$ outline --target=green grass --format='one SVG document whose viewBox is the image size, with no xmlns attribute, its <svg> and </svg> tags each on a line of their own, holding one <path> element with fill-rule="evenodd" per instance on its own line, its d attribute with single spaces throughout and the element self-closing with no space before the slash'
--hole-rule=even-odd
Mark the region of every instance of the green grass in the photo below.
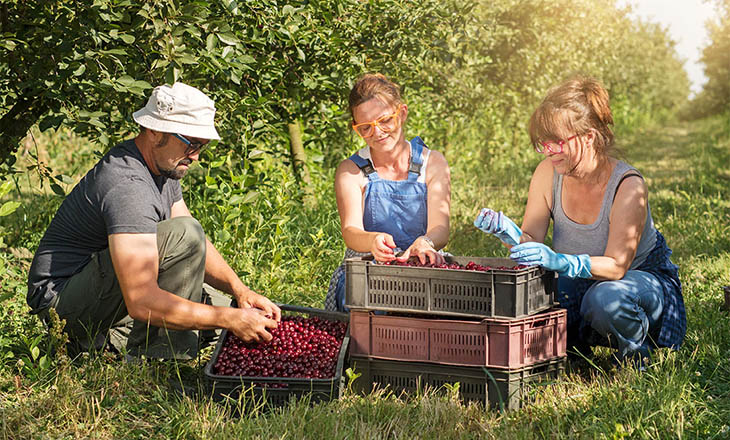
<svg viewBox="0 0 730 440">
<path fill-rule="evenodd" d="M 24 206 L 16 214 L 0 219 L 8 246 L 0 252 L 4 266 L 0 273 L 0 357 L 5 356 L 0 371 L 0 433 L 3 438 L 491 438 L 730 438 L 730 316 L 722 308 L 722 286 L 730 284 L 730 132 L 720 118 L 686 124 L 647 128 L 620 139 L 627 158 L 648 180 L 653 217 L 674 251 L 673 261 L 680 266 L 689 324 L 685 345 L 678 353 L 661 350 L 647 372 L 611 368 L 607 349 L 596 350 L 596 369 L 582 363 L 553 383 L 528 389 L 535 402 L 522 410 L 503 413 L 461 403 L 450 394 L 429 392 L 408 398 L 382 393 L 362 397 L 349 392 L 339 401 L 311 406 L 300 402 L 270 413 L 246 407 L 244 402 L 217 403 L 197 394 L 183 396 L 173 391 L 172 381 L 193 381 L 200 376 L 198 362 L 125 364 L 105 356 L 85 357 L 69 365 L 56 361 L 44 366 L 39 359 L 48 351 L 44 340 L 33 340 L 44 333 L 35 318 L 26 314 L 24 280 L 32 250 L 61 199 L 46 190 L 38 192 L 35 180 L 21 184 Z M 321 307 L 330 275 L 341 258 L 342 248 L 329 170 L 322 170 L 313 184 L 314 200 L 303 206 L 296 185 L 284 170 L 272 176 L 272 185 L 260 188 L 261 196 L 243 208 L 239 217 L 224 220 L 228 212 L 202 206 L 207 193 L 186 200 L 234 267 L 252 287 L 278 301 Z M 447 152 L 453 175 L 452 234 L 448 250 L 457 255 L 507 255 L 494 240 L 470 226 L 478 207 L 487 206 L 502 210 L 517 221 L 521 219 L 531 172 L 540 157 L 509 147 L 489 146 L 489 154 L 471 147 Z M 89 148 L 80 149 L 65 168 L 59 154 L 82 140 L 39 138 L 41 150 L 52 151 L 52 166 L 76 178 L 84 168 L 73 164 L 94 162 Z M 225 228 L 232 237 L 224 241 L 220 229 Z"/>
</svg>

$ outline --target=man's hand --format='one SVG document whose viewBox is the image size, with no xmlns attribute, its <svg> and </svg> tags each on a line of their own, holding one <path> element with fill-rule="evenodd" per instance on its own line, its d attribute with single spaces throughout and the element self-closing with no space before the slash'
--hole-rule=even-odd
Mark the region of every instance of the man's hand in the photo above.
<svg viewBox="0 0 730 440">
<path fill-rule="evenodd" d="M 277 322 L 279 322 L 281 318 L 281 311 L 279 307 L 267 298 L 249 289 L 246 294 L 236 298 L 240 308 L 251 308 L 251 307 L 259 309 L 264 312 L 264 314 Z"/>
<path fill-rule="evenodd" d="M 272 336 L 267 329 L 272 329 L 277 328 L 278 324 L 276 320 L 272 319 L 266 317 L 267 312 L 254 308 L 240 308 L 238 309 L 231 309 L 234 314 L 232 321 L 227 325 L 228 329 L 245 342 L 267 342 L 271 340 Z"/>
</svg>

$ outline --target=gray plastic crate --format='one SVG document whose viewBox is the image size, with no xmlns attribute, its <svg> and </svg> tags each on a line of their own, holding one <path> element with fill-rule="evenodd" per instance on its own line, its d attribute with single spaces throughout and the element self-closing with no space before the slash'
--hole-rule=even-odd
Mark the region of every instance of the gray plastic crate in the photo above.
<svg viewBox="0 0 730 440">
<path fill-rule="evenodd" d="M 412 393 L 425 387 L 440 388 L 447 384 L 459 383 L 459 393 L 461 398 L 468 401 L 476 401 L 494 408 L 512 410 L 523 406 L 530 401 L 525 385 L 529 383 L 552 382 L 565 372 L 567 358 L 565 357 L 519 369 L 508 370 L 479 367 L 465 367 L 413 362 L 387 360 L 351 355 L 350 362 L 355 372 L 362 375 L 353 381 L 353 389 L 366 394 L 376 389 L 388 389 L 396 393 L 404 392 Z"/>
<path fill-rule="evenodd" d="M 312 403 L 337 399 L 341 396 L 344 388 L 343 369 L 345 364 L 349 346 L 349 323 L 348 329 L 339 352 L 335 374 L 333 378 L 322 378 L 262 377 L 230 376 L 216 374 L 212 371 L 216 361 L 227 338 L 228 331 L 224 330 L 219 339 L 212 356 L 204 368 L 204 381 L 208 394 L 216 400 L 220 400 L 228 398 L 236 400 L 243 394 L 249 397 L 249 402 L 262 403 L 266 407 L 279 407 L 288 403 L 293 397 L 300 398 L 307 395 Z M 312 308 L 280 304 L 284 315 L 293 314 L 303 314 L 311 317 L 316 316 L 326 319 L 342 321 L 349 321 L 349 315 L 344 313 Z"/>
<path fill-rule="evenodd" d="M 536 266 L 513 270 L 492 269 L 486 272 L 422 267 L 393 266 L 376 263 L 371 256 L 346 259 L 346 307 L 356 310 L 374 310 L 411 313 L 424 313 L 437 315 L 480 318 L 491 317 L 523 317 L 548 309 L 554 305 L 555 273 Z M 483 266 L 500 267 L 515 267 L 516 263 L 509 259 L 500 258 L 447 256 L 445 261 L 466 265 L 470 260 Z"/>
</svg>

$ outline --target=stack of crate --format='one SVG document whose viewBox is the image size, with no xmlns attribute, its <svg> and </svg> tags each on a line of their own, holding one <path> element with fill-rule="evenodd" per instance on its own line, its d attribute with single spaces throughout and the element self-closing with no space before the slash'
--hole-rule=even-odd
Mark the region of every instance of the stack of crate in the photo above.
<svg viewBox="0 0 730 440">
<path fill-rule="evenodd" d="M 524 383 L 554 379 L 564 371 L 566 356 L 566 310 L 554 307 L 555 274 L 538 267 L 517 267 L 510 259 L 467 257 L 446 257 L 448 263 L 458 263 L 464 267 L 469 261 L 493 268 L 485 272 L 424 267 L 397 266 L 378 264 L 369 257 L 346 259 L 346 305 L 350 310 L 350 362 L 361 376 L 353 383 L 357 389 L 367 392 L 377 387 L 410 392 L 426 386 L 437 388 L 449 383 L 458 383 L 462 399 L 480 401 L 487 405 L 509 409 L 520 407 L 523 403 Z"/>
</svg>

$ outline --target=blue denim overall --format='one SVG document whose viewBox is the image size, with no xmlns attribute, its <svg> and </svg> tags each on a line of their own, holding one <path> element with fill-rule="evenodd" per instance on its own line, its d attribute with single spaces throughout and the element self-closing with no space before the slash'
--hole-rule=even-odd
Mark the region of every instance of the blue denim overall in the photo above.
<svg viewBox="0 0 730 440">
<path fill-rule="evenodd" d="M 423 163 L 423 149 L 425 145 L 420 137 L 415 137 L 410 141 L 411 151 L 411 158 L 407 180 L 397 181 L 386 180 L 379 177 L 370 160 L 363 158 L 356 153 L 349 158 L 359 167 L 368 179 L 365 190 L 363 221 L 364 230 L 370 232 L 383 232 L 392 235 L 398 250 L 405 250 L 420 236 L 427 232 L 427 184 L 418 181 Z M 332 276 L 325 302 L 325 309 L 345 311 L 345 267 L 344 260 Z M 344 258 L 367 255 L 366 253 L 359 253 L 348 248 Z"/>
</svg>

